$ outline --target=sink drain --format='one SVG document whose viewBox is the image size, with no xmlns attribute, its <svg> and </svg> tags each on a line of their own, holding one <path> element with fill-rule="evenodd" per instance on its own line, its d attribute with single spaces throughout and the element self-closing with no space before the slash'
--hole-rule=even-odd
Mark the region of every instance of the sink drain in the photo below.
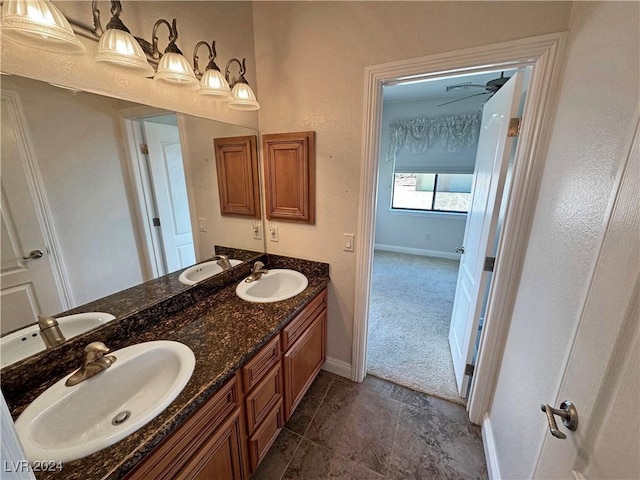
<svg viewBox="0 0 640 480">
<path fill-rule="evenodd" d="M 131 416 L 131 412 L 127 411 L 122 411 L 115 415 L 112 420 L 112 425 L 117 426 L 122 424 L 127 421 L 130 417 Z"/>
</svg>

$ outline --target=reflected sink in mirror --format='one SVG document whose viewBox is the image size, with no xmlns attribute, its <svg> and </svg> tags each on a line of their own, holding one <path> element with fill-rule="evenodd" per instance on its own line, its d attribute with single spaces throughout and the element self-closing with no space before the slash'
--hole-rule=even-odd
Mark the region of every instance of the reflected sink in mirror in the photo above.
<svg viewBox="0 0 640 480">
<path fill-rule="evenodd" d="M 222 267 L 218 266 L 218 261 L 214 260 L 194 265 L 183 271 L 178 278 L 179 282 L 185 285 L 192 285 L 206 279 L 223 271 Z M 231 267 L 241 264 L 242 260 L 230 259 Z"/>
<path fill-rule="evenodd" d="M 280 301 L 288 299 L 302 292 L 308 286 L 308 280 L 305 275 L 297 271 L 288 269 L 272 269 L 256 280 L 249 282 L 244 280 L 236 286 L 236 294 L 242 299 L 250 302 L 259 303 L 267 303 Z"/>
<path fill-rule="evenodd" d="M 0 358 L 2 367 L 8 366 L 29 356 L 45 350 L 46 347 L 40 335 L 38 325 L 34 324 L 0 338 Z M 55 318 L 66 340 L 81 334 L 105 324 L 117 318 L 109 313 L 99 312 L 88 312 Z"/>
<path fill-rule="evenodd" d="M 110 446 L 144 426 L 165 410 L 184 388 L 191 377 L 195 364 L 195 357 L 191 349 L 182 343 L 171 341 L 150 341 L 131 346 L 109 353 L 117 358 L 111 367 L 72 387 L 64 386 L 69 374 L 46 390 L 29 405 L 16 421 L 15 425 L 27 457 L 31 461 L 68 461 L 81 458 Z"/>
</svg>

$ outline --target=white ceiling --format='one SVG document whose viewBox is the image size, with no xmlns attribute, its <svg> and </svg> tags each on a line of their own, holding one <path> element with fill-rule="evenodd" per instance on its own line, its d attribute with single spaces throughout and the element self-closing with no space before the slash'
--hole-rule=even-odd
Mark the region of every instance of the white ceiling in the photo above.
<svg viewBox="0 0 640 480">
<path fill-rule="evenodd" d="M 418 100 L 433 99 L 440 99 L 444 102 L 477 94 L 482 93 L 483 89 L 479 87 L 474 87 L 458 88 L 447 92 L 446 87 L 452 85 L 468 83 L 480 85 L 484 85 L 489 81 L 500 77 L 501 71 L 493 71 L 487 73 L 441 78 L 430 80 L 413 81 L 392 85 L 387 85 L 383 87 L 383 102 L 406 102 Z M 478 95 L 468 100 L 469 104 L 478 105 L 486 101 L 490 95 Z M 512 76 L 513 70 L 504 72 L 506 77 Z"/>
</svg>

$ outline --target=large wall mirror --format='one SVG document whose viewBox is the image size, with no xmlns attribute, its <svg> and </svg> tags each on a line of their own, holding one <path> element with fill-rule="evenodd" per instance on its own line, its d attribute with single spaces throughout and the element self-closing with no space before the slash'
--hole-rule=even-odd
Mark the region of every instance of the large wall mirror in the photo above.
<svg viewBox="0 0 640 480">
<path fill-rule="evenodd" d="M 257 131 L 249 128 L 157 109 L 105 96 L 75 91 L 18 76 L 2 76 L 2 280 L 1 325 L 3 334 L 34 323 L 37 314 L 54 315 L 211 258 L 217 245 L 254 252 L 265 252 L 262 220 L 247 216 L 221 215 L 217 181 L 214 142 L 215 138 L 258 135 Z M 19 295 L 12 295 L 12 285 L 25 285 L 25 274 L 33 277 Z"/>
</svg>

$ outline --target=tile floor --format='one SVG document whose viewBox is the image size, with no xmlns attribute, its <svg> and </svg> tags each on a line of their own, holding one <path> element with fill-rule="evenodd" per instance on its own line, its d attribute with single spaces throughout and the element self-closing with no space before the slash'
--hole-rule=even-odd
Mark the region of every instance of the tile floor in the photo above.
<svg viewBox="0 0 640 480">
<path fill-rule="evenodd" d="M 327 372 L 321 371 L 319 375 L 253 476 L 251 480 L 304 480 L 327 479 L 360 480 L 391 479 L 397 480 L 484 479 L 488 477 L 479 427 L 470 423 L 464 407 L 399 386 L 369 375 L 361 385 Z"/>
</svg>

